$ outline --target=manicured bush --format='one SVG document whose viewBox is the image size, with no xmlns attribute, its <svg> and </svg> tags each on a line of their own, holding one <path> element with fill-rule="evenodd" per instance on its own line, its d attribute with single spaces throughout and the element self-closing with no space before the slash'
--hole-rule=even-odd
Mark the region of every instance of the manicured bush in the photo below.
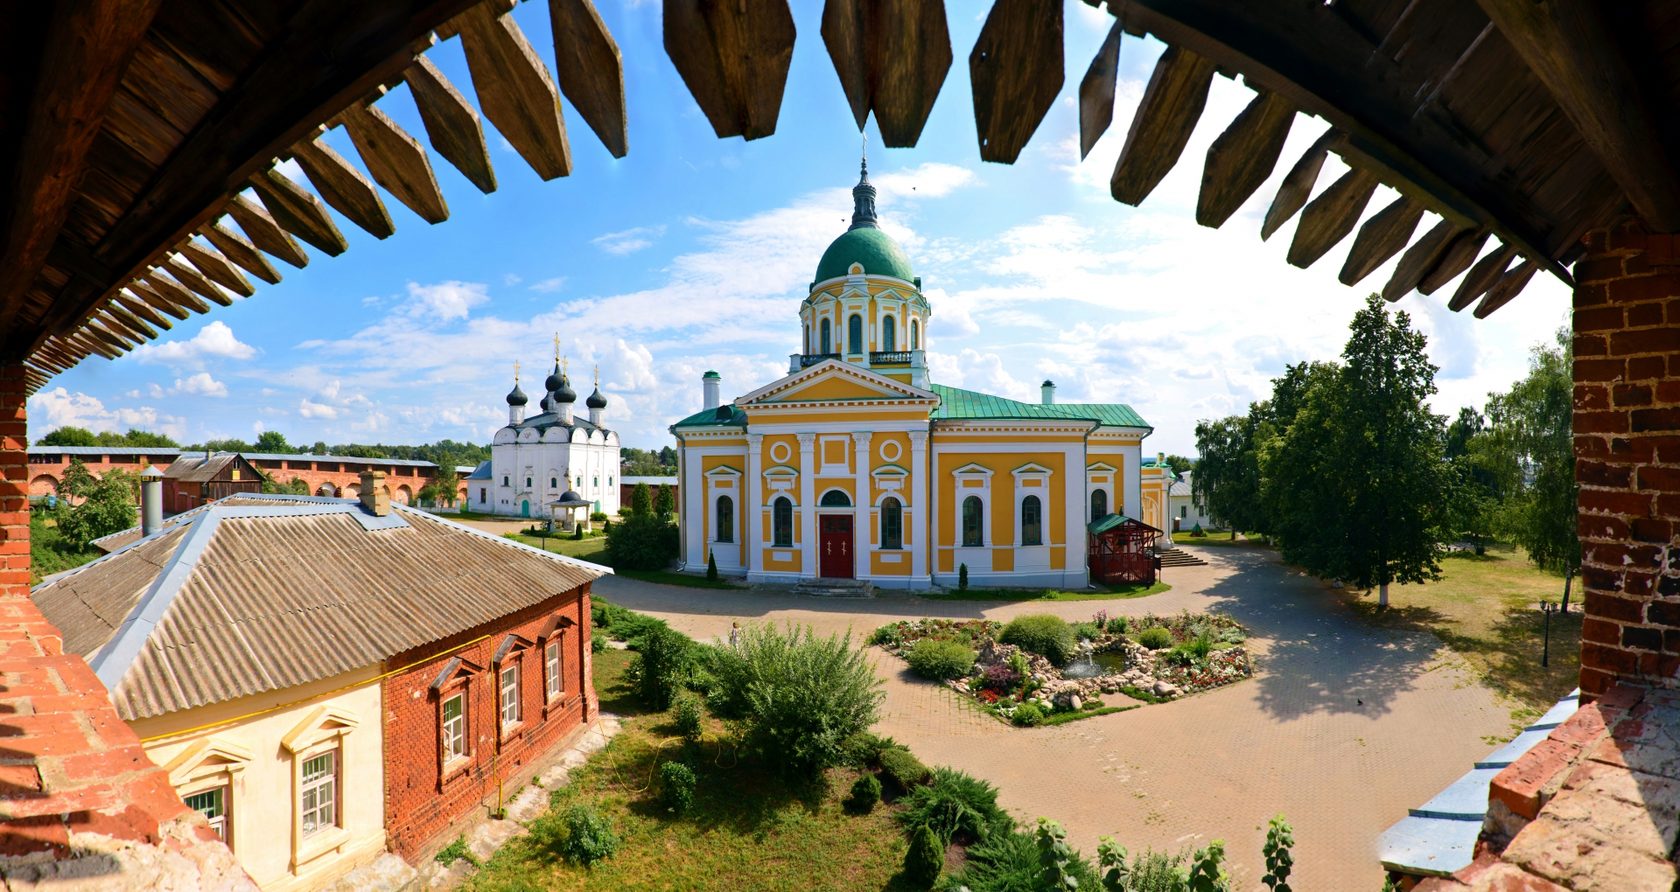
<svg viewBox="0 0 1680 892">
<path fill-rule="evenodd" d="M 693 744 L 701 739 L 703 731 L 703 708 L 700 698 L 693 693 L 685 691 L 674 696 L 671 712 L 673 723 L 686 742 Z"/>
<path fill-rule="evenodd" d="M 1142 646 L 1151 650 L 1159 650 L 1173 646 L 1173 639 L 1171 633 L 1166 628 L 1159 626 L 1146 628 L 1137 633 L 1136 640 Z"/>
<path fill-rule="evenodd" d="M 844 763 L 860 768 L 871 768 L 880 766 L 882 754 L 890 749 L 904 749 L 891 738 L 865 731 L 851 735 L 842 745 Z"/>
<path fill-rule="evenodd" d="M 678 815 L 685 814 L 693 802 L 697 779 L 693 769 L 681 762 L 667 761 L 660 766 L 660 800 L 668 812 Z"/>
<path fill-rule="evenodd" d="M 969 587 L 969 572 L 966 563 L 959 564 L 958 585 L 959 591 L 967 591 Z"/>
<path fill-rule="evenodd" d="M 900 800 L 901 809 L 898 818 L 912 836 L 918 828 L 926 827 L 934 831 L 943 845 L 948 845 L 960 833 L 971 841 L 983 838 L 989 830 L 1000 822 L 1007 823 L 1008 817 L 997 804 L 997 790 L 989 783 L 956 770 L 942 767 L 934 770 L 928 783 L 914 788 Z"/>
<path fill-rule="evenodd" d="M 718 581 L 719 576 L 714 553 L 708 553 L 706 576 L 707 581 Z"/>
<path fill-rule="evenodd" d="M 1206 533 L 1198 522 L 1192 528 L 1190 535 L 1195 538 L 1201 538 L 1206 536 Z"/>
<path fill-rule="evenodd" d="M 1181 667 L 1187 667 L 1195 664 L 1197 660 L 1193 653 L 1188 646 L 1181 644 L 1173 647 L 1165 653 L 1162 658 L 1167 665 Z"/>
<path fill-rule="evenodd" d="M 533 825 L 532 836 L 538 845 L 571 862 L 586 866 L 614 855 L 621 845 L 621 840 L 608 820 L 589 804 L 576 804 L 557 814 L 552 813 L 541 818 Z"/>
<path fill-rule="evenodd" d="M 950 888 L 965 888 L 971 892 L 1022 892 L 1045 889 L 1040 849 L 1035 835 L 1012 830 L 1005 832 L 1000 829 L 982 841 L 968 848 L 963 870 L 952 878 Z M 1132 886 L 1106 887 L 1100 884 L 1096 871 L 1084 859 L 1072 859 L 1063 867 L 1064 873 L 1078 880 L 1078 890 L 1102 890 L 1106 888 L 1133 890 Z"/>
<path fill-rule="evenodd" d="M 913 832 L 910 837 L 910 845 L 904 858 L 903 875 L 912 889 L 931 889 L 942 871 L 944 864 L 944 850 L 932 830 L 924 827 Z"/>
<path fill-rule="evenodd" d="M 662 623 L 641 637 L 639 654 L 632 667 L 639 695 L 645 704 L 651 708 L 661 710 L 669 708 L 676 693 L 682 686 L 692 667 L 696 645 L 691 639 Z"/>
<path fill-rule="evenodd" d="M 857 814 L 869 814 L 881 798 L 882 786 L 875 773 L 867 772 L 856 780 L 851 789 L 850 795 L 845 804 L 848 809 Z"/>
<path fill-rule="evenodd" d="M 616 568 L 647 570 L 663 570 L 678 553 L 679 541 L 676 525 L 664 517 L 657 515 L 650 510 L 645 513 L 638 511 L 608 531 L 606 539 L 607 562 Z"/>
<path fill-rule="evenodd" d="M 924 678 L 941 681 L 967 676 L 974 665 L 976 658 L 976 651 L 956 641 L 934 639 L 920 640 L 910 647 L 905 657 L 911 671 Z"/>
<path fill-rule="evenodd" d="M 570 537 L 574 540 L 582 541 L 585 537 L 585 532 L 584 527 L 581 523 L 575 525 L 573 535 Z"/>
<path fill-rule="evenodd" d="M 604 512 L 597 511 L 591 513 L 590 520 L 594 523 L 605 523 L 608 519 L 608 515 Z"/>
<path fill-rule="evenodd" d="M 1073 629 L 1063 618 L 1047 614 L 1019 616 L 1005 626 L 1000 636 L 1002 643 L 1012 644 L 1044 657 L 1057 666 L 1065 665 L 1073 656 L 1077 647 Z"/>
<path fill-rule="evenodd" d="M 1015 709 L 1011 718 L 1013 723 L 1018 726 L 1029 727 L 1040 725 L 1044 719 L 1044 711 L 1034 703 L 1023 703 Z"/>
<path fill-rule="evenodd" d="M 862 650 L 852 646 L 849 635 L 818 638 L 807 628 L 787 627 L 780 631 L 768 625 L 748 625 L 734 646 L 720 645 L 711 647 L 705 667 L 718 679 L 711 701 L 743 720 L 747 747 L 790 774 L 806 776 L 843 761 L 845 741 L 874 724 L 883 695 L 881 686 Z"/>
<path fill-rule="evenodd" d="M 1076 639 L 1095 640 L 1102 634 L 1102 627 L 1096 623 L 1092 622 L 1079 622 L 1071 624 L 1074 632 Z"/>
<path fill-rule="evenodd" d="M 1108 618 L 1104 628 L 1111 634 L 1117 635 L 1125 633 L 1128 627 L 1128 618 L 1124 616 L 1113 616 Z"/>
<path fill-rule="evenodd" d="M 894 747 L 881 751 L 879 761 L 884 775 L 901 792 L 908 792 L 926 781 L 931 774 L 930 770 L 907 749 L 900 747 Z"/>
</svg>

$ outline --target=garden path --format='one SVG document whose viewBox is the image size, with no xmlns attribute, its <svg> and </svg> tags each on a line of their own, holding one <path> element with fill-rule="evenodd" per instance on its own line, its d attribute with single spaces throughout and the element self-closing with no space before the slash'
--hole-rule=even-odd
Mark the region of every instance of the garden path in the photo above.
<svg viewBox="0 0 1680 892">
<path fill-rule="evenodd" d="M 807 623 L 821 633 L 851 631 L 856 640 L 888 621 L 925 616 L 1006 620 L 1022 613 L 1051 612 L 1078 621 L 1101 609 L 1132 616 L 1215 609 L 1231 614 L 1251 629 L 1256 678 L 1189 698 L 1047 728 L 1015 729 L 985 715 L 943 687 L 913 679 L 896 658 L 871 650 L 888 695 L 876 730 L 904 742 L 927 764 L 957 767 L 997 784 L 1001 803 L 1024 821 L 1043 815 L 1064 823 L 1074 844 L 1091 856 L 1101 835 L 1113 835 L 1131 850 L 1195 847 L 1222 837 L 1238 888 L 1258 888 L 1266 821 L 1282 811 L 1295 827 L 1296 871 L 1291 884 L 1298 890 L 1378 889 L 1382 883 L 1374 842 L 1381 831 L 1465 772 L 1509 731 L 1509 710 L 1431 635 L 1370 628 L 1314 580 L 1285 568 L 1270 551 L 1202 548 L 1210 565 L 1167 570 L 1171 591 L 1132 600 L 1067 602 L 946 601 L 899 595 L 852 601 L 823 601 L 782 591 L 707 591 L 608 577 L 595 588 L 613 602 L 660 617 L 698 639 L 724 637 L 732 620 Z"/>
</svg>

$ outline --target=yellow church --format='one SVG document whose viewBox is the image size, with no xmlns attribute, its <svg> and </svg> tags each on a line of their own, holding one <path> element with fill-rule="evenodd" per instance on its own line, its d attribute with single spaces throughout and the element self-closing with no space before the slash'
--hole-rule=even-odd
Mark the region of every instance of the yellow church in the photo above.
<svg viewBox="0 0 1680 892">
<path fill-rule="evenodd" d="M 1142 457 L 1142 440 L 1153 430 L 1129 405 L 1056 402 L 1050 380 L 1036 404 L 929 382 L 923 346 L 932 310 L 905 254 L 877 225 L 875 197 L 865 164 L 854 194 L 853 223 L 824 253 L 800 309 L 801 352 L 791 355 L 788 375 L 723 405 L 720 400 L 721 377 L 709 370 L 703 379 L 704 409 L 670 426 L 679 444 L 681 568 L 702 572 L 711 558 L 720 572 L 762 582 L 857 579 L 882 587 L 919 588 L 954 585 L 965 565 L 971 585 L 1082 587 L 1087 584 L 1088 524 L 1119 513 L 1167 531 L 1166 468 Z"/>
</svg>

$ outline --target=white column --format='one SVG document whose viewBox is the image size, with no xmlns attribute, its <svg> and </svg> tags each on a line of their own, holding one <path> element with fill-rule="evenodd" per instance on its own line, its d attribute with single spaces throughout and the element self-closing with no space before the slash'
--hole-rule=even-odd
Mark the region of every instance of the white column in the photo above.
<svg viewBox="0 0 1680 892">
<path fill-rule="evenodd" d="M 1083 519 L 1089 508 L 1085 467 L 1089 455 L 1083 445 L 1067 448 L 1065 464 L 1069 471 L 1064 488 L 1065 512 L 1064 585 L 1084 585 L 1088 580 L 1087 551 L 1088 537 Z"/>
<path fill-rule="evenodd" d="M 927 442 L 929 434 L 923 431 L 913 431 L 908 434 L 912 449 L 911 475 L 912 525 L 912 536 L 914 543 L 912 551 L 912 576 L 919 578 L 928 576 L 929 561 L 934 552 L 929 532 L 929 520 L 933 510 L 930 498 L 931 486 L 927 456 Z"/>
<path fill-rule="evenodd" d="M 797 437 L 800 449 L 800 465 L 799 469 L 801 530 L 802 576 L 817 577 L 817 517 L 815 507 L 815 474 L 814 433 L 798 433 Z"/>
<path fill-rule="evenodd" d="M 745 520 L 743 540 L 744 548 L 743 567 L 749 574 L 762 570 L 761 531 L 762 527 L 761 458 L 762 434 L 749 433 L 746 467 L 747 480 L 744 490 L 743 516 Z"/>
<path fill-rule="evenodd" d="M 870 447 L 872 432 L 864 431 L 852 433 L 854 444 L 855 484 L 854 558 L 855 576 L 861 578 L 873 571 L 868 556 L 871 552 L 871 504 Z"/>
<path fill-rule="evenodd" d="M 705 491 L 706 481 L 701 472 L 702 468 L 701 456 L 691 446 L 683 451 L 684 470 L 682 475 L 681 486 L 684 508 L 684 537 L 688 545 L 684 557 L 684 566 L 687 570 L 705 565 L 703 519 L 707 495 Z"/>
</svg>

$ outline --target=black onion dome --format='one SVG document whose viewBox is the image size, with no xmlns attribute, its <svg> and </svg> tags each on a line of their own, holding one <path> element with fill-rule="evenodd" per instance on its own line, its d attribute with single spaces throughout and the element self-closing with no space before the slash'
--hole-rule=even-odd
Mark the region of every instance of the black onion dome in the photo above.
<svg viewBox="0 0 1680 892">
<path fill-rule="evenodd" d="M 516 382 L 514 389 L 506 396 L 506 401 L 509 406 L 525 406 L 528 402 L 528 398 Z"/>
<path fill-rule="evenodd" d="M 603 409 L 607 407 L 607 400 L 600 392 L 597 386 L 590 396 L 586 400 L 587 407 L 593 409 Z"/>
<path fill-rule="evenodd" d="M 569 380 L 566 376 L 562 375 L 559 382 L 559 386 L 554 390 L 555 400 L 558 403 L 575 403 L 577 395 L 570 385 Z"/>
<path fill-rule="evenodd" d="M 549 376 L 544 381 L 545 391 L 552 392 L 560 388 L 564 382 L 564 378 L 561 371 L 560 365 L 557 361 Z"/>
</svg>

